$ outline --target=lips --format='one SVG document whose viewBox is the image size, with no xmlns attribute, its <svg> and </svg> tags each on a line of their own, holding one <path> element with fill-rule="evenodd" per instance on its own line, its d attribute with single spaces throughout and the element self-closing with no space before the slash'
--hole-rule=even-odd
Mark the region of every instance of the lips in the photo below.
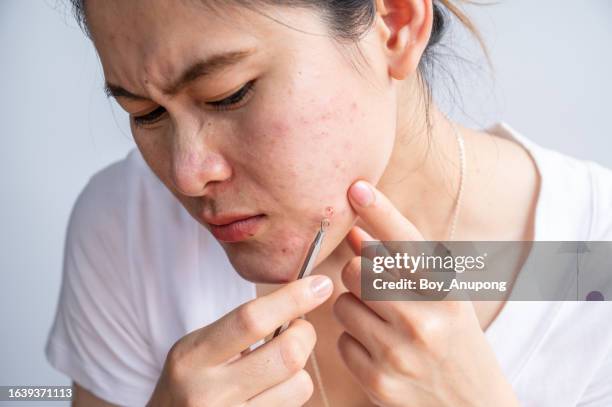
<svg viewBox="0 0 612 407">
<path fill-rule="evenodd" d="M 209 226 L 210 230 L 214 237 L 221 241 L 230 243 L 243 241 L 254 236 L 263 224 L 265 219 L 265 215 L 230 215 L 204 219 Z"/>
</svg>

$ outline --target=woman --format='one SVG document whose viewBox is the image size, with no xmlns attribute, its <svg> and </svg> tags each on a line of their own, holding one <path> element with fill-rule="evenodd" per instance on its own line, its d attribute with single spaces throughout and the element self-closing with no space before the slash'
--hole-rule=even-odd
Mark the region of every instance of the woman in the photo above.
<svg viewBox="0 0 612 407">
<path fill-rule="evenodd" d="M 226 406 L 236 405 L 391 406 L 607 406 L 612 404 L 612 328 L 604 322 L 611 314 L 609 303 L 469 301 L 385 302 L 360 300 L 358 244 L 363 240 L 611 240 L 612 173 L 594 163 L 575 160 L 538 146 L 502 122 L 480 131 L 449 122 L 431 100 L 427 78 L 433 50 L 442 35 L 449 9 L 469 27 L 469 22 L 450 1 L 413 0 L 295 1 L 247 1 L 87 0 L 74 3 L 100 56 L 109 93 L 128 112 L 138 149 L 94 176 L 75 204 L 68 232 L 63 283 L 58 313 L 46 349 L 50 362 L 76 382 L 75 405 Z M 312 276 L 293 282 L 304 253 L 323 217 L 333 214 L 331 226 Z M 256 348 L 284 321 L 293 321 L 287 331 Z"/>
</svg>

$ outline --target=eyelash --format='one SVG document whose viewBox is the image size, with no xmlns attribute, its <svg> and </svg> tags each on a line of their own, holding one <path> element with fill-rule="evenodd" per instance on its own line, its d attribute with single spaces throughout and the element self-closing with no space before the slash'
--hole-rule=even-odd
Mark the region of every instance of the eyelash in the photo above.
<svg viewBox="0 0 612 407">
<path fill-rule="evenodd" d="M 255 81 L 250 81 L 235 93 L 219 101 L 208 102 L 205 104 L 212 106 L 217 111 L 225 111 L 238 108 L 243 101 L 250 95 L 254 88 Z M 137 127 L 140 127 L 153 124 L 160 120 L 163 115 L 167 110 L 161 106 L 151 112 L 141 116 L 135 117 L 133 119 Z"/>
</svg>

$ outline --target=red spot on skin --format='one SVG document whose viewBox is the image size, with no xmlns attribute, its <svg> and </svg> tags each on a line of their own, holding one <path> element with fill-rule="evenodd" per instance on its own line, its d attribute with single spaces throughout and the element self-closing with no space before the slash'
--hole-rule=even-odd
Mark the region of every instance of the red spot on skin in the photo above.
<svg viewBox="0 0 612 407">
<path fill-rule="evenodd" d="M 329 219 L 333 218 L 335 212 L 333 207 L 330 206 L 326 208 L 325 213 L 326 211 L 325 216 Z"/>
</svg>

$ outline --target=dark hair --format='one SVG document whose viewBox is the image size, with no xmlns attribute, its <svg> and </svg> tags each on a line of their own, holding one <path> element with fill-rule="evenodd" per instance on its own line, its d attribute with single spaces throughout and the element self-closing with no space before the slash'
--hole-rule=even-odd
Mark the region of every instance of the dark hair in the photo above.
<svg viewBox="0 0 612 407">
<path fill-rule="evenodd" d="M 254 9 L 255 5 L 264 3 L 274 5 L 309 8 L 319 11 L 329 28 L 332 37 L 336 40 L 343 42 L 357 42 L 369 29 L 374 23 L 377 11 L 375 0 L 231 0 L 235 5 L 244 6 Z M 482 5 L 491 3 L 480 3 L 470 0 L 433 0 L 433 21 L 431 35 L 418 67 L 418 78 L 423 88 L 423 93 L 425 100 L 427 131 L 431 130 L 429 112 L 432 96 L 433 73 L 437 62 L 436 47 L 441 41 L 450 23 L 451 15 L 459 21 L 478 41 L 490 66 L 492 65 L 486 46 L 479 31 L 469 18 L 455 3 Z M 73 11 L 80 26 L 88 36 L 90 35 L 87 25 L 85 9 L 85 0 L 71 0 Z M 200 0 L 204 4 L 215 8 L 214 4 Z"/>
</svg>

